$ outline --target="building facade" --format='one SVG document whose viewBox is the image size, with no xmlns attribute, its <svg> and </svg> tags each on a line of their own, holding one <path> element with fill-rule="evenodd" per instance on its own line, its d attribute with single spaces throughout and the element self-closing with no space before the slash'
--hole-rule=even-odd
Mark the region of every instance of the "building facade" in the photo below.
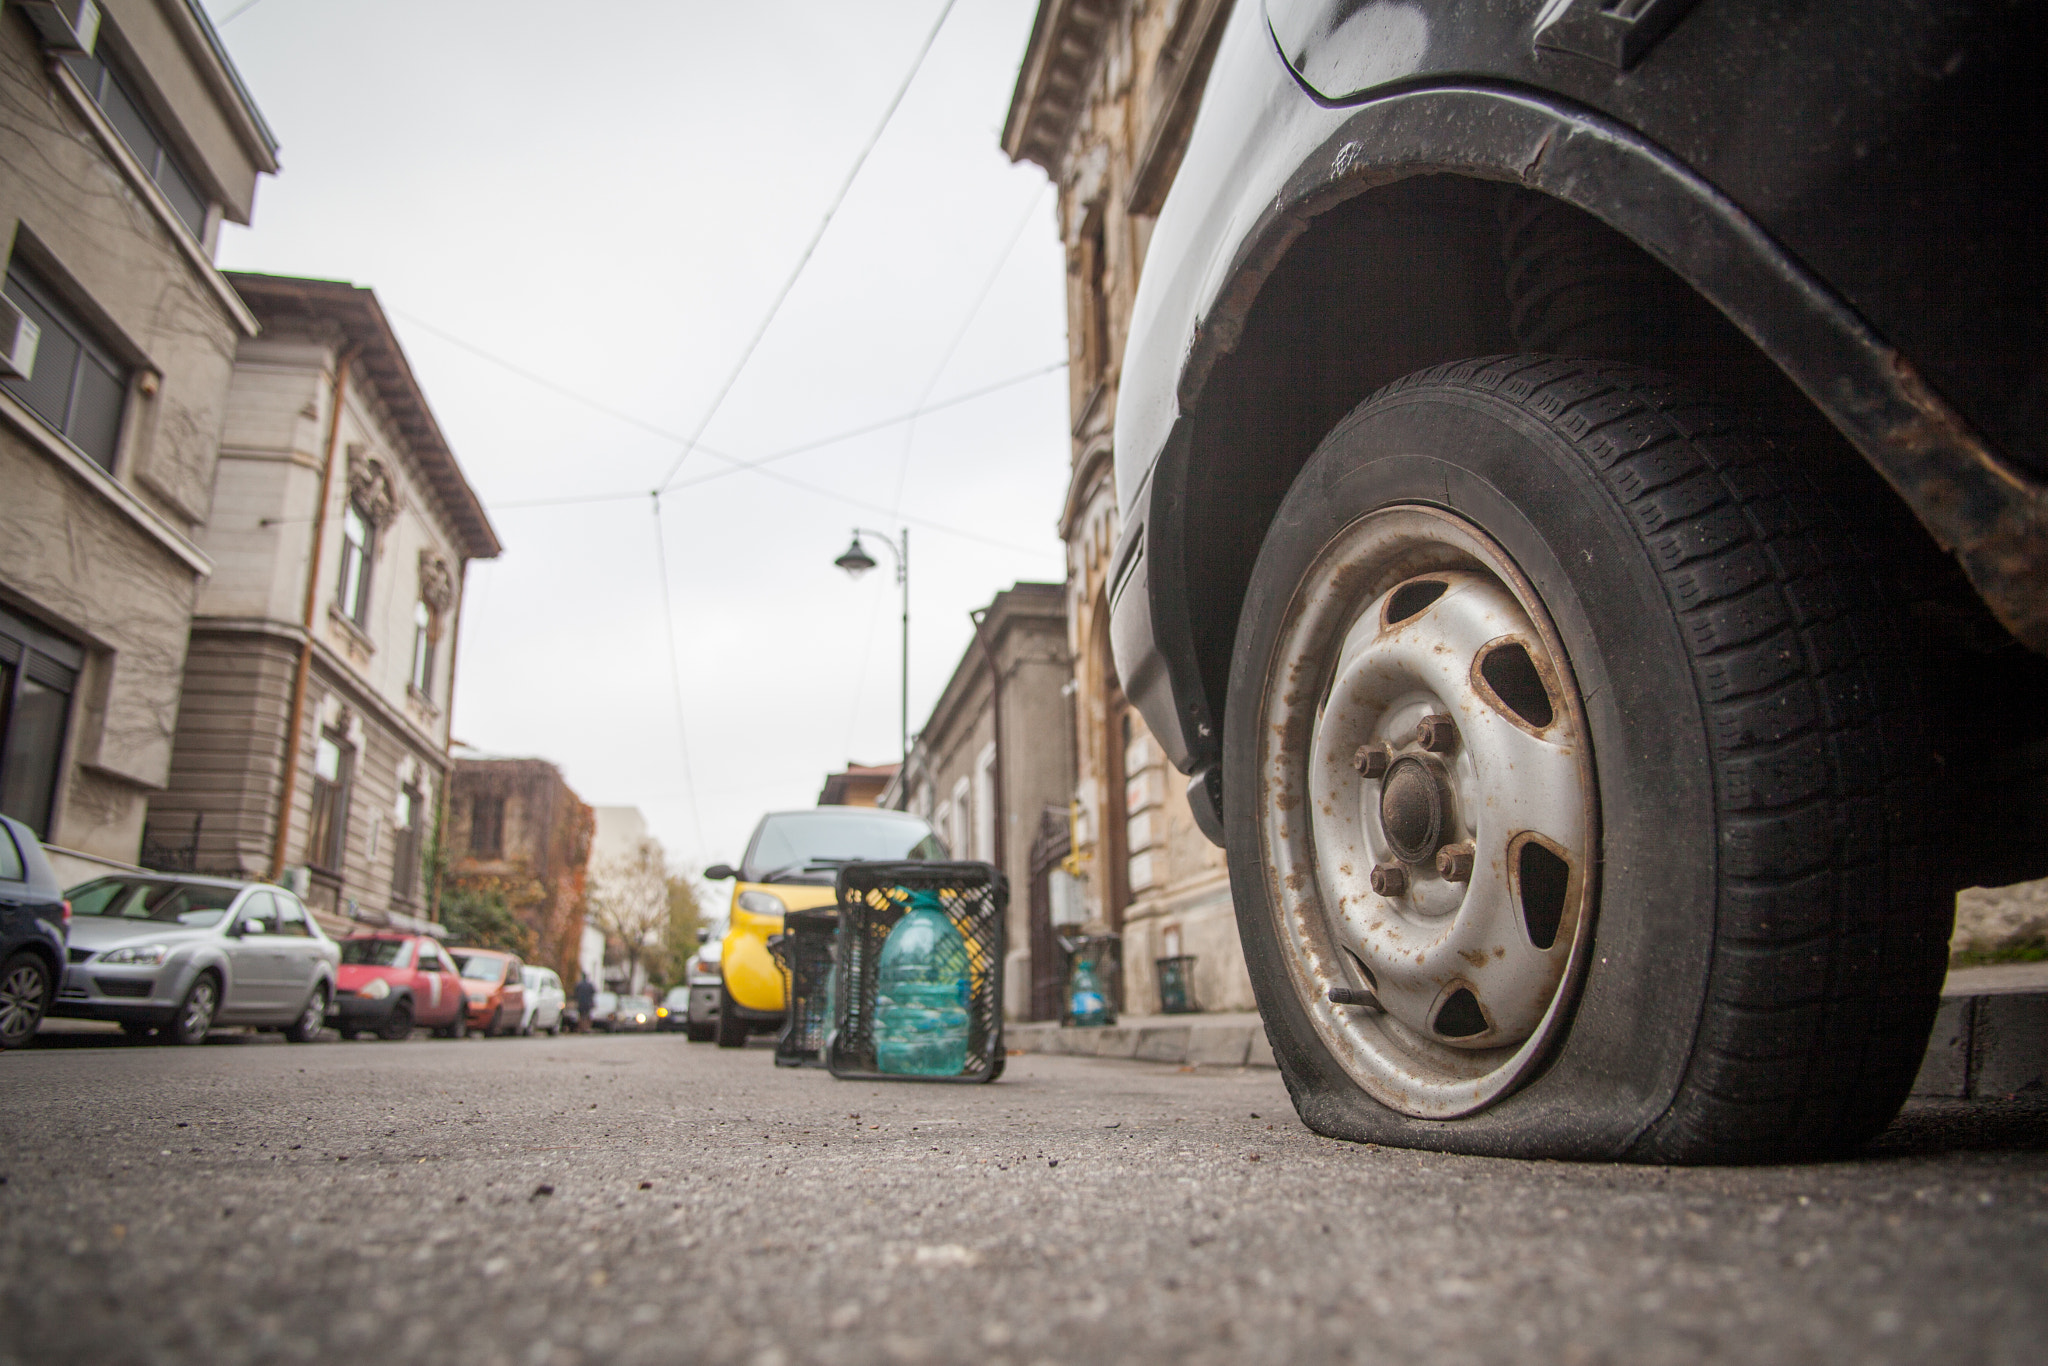
<svg viewBox="0 0 2048 1366">
<path fill-rule="evenodd" d="M 263 330 L 238 346 L 208 523 L 195 534 L 215 569 L 196 595 L 167 788 L 150 802 L 151 861 L 251 877 L 290 878 L 332 928 L 428 918 L 432 893 L 427 860 L 448 769 L 449 719 L 466 564 L 499 553 L 497 538 L 445 440 L 372 291 L 337 282 L 237 274 L 230 279 Z"/>
<path fill-rule="evenodd" d="M 1158 1008 L 1155 960 L 1193 954 L 1195 998 L 1206 1009 L 1252 1009 L 1223 854 L 1194 826 L 1183 784 L 1122 692 L 1110 651 L 1107 573 L 1120 528 L 1113 465 L 1113 424 L 1122 351 L 1151 229 L 1179 163 L 1232 0 L 1042 0 L 1002 136 L 1008 155 L 1043 167 L 1058 189 L 1059 229 L 1067 251 L 1072 473 L 1059 528 L 1067 547 L 1066 612 L 1073 672 L 1076 756 L 1071 858 L 1081 871 L 1087 914 L 1096 927 L 1121 934 L 1125 1009 L 1142 1014 Z"/>
<path fill-rule="evenodd" d="M 818 804 L 875 807 L 900 768 L 900 764 L 865 765 L 849 762 L 847 769 L 827 775 L 818 798 Z"/>
<path fill-rule="evenodd" d="M 99 0 L 99 22 L 71 30 L 63 7 L 10 4 L 0 10 L 0 260 L 5 260 L 0 321 L 0 810 L 25 821 L 46 840 L 65 883 L 138 857 L 150 799 L 169 783 L 189 626 L 197 592 L 216 567 L 199 530 L 211 513 L 218 445 L 237 348 L 259 325 L 212 259 L 221 221 L 249 223 L 258 176 L 277 170 L 275 142 L 199 7 L 193 0 Z"/>
<path fill-rule="evenodd" d="M 582 972 L 588 869 L 596 827 L 595 814 L 567 784 L 555 764 L 536 758 L 501 757 L 456 747 L 449 775 L 446 820 L 447 877 L 451 885 L 501 899 L 530 936 L 529 960 L 554 969 L 566 984 L 575 984 Z"/>
<path fill-rule="evenodd" d="M 1020 582 L 997 596 L 976 618 L 977 637 L 962 656 L 896 779 L 882 794 L 881 805 L 915 812 L 930 821 L 955 858 L 989 861 L 1003 870 L 1010 883 L 1004 1011 L 1009 1018 L 1048 1018 L 1057 1011 L 1058 983 L 1064 968 L 1047 916 L 1034 912 L 1032 851 L 1046 809 L 1064 813 L 1073 784 L 1065 588 L 1060 584 Z"/>
</svg>

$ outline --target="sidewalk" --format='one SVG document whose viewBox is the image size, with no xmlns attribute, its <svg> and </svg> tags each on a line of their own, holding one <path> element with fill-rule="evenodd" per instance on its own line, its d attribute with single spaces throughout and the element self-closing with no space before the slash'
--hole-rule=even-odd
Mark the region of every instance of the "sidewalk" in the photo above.
<svg viewBox="0 0 2048 1366">
<path fill-rule="evenodd" d="M 2048 1086 L 2048 963 L 2025 963 L 1958 969 L 1949 974 L 1927 1055 L 1913 1089 L 1916 1095 L 1956 1098 L 1990 1098 Z M 1114 1027 L 1068 1028 L 1049 1022 L 1012 1023 L 1005 1026 L 1005 1044 L 1013 1051 L 1084 1056 L 1189 1065 L 1275 1067 L 1260 1018 L 1254 1012 L 1181 1015 L 1125 1016 Z"/>
</svg>

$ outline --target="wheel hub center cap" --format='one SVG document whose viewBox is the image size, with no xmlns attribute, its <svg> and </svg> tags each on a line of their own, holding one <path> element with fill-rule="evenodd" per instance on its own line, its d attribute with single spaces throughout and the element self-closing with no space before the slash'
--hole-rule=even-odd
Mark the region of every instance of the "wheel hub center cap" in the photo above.
<svg viewBox="0 0 2048 1366">
<path fill-rule="evenodd" d="M 1449 826 L 1449 787 L 1433 764 L 1412 756 L 1404 756 L 1391 764 L 1381 785 L 1380 804 L 1381 825 L 1394 852 L 1404 863 L 1419 864 L 1428 861 L 1445 842 L 1445 833 Z"/>
</svg>

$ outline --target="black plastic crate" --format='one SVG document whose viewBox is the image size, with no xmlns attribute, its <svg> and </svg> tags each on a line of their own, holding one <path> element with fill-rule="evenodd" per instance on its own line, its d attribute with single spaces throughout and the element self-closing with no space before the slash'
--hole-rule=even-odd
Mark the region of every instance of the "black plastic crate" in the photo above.
<svg viewBox="0 0 2048 1366">
<path fill-rule="evenodd" d="M 1004 875 L 987 862 L 854 862 L 841 867 L 836 880 L 840 922 L 836 1028 L 827 1051 L 827 1065 L 834 1076 L 844 1079 L 984 1083 L 1000 1077 L 1004 1066 L 1002 991 L 1008 885 Z M 910 893 L 932 891 L 964 942 L 968 961 L 969 990 L 966 1065 L 959 1074 L 940 1077 L 881 1071 L 877 1065 L 875 1033 L 879 959 L 890 932 L 907 911 Z"/>
<path fill-rule="evenodd" d="M 782 972 L 786 1003 L 785 1020 L 778 1037 L 774 1057 L 776 1066 L 825 1066 L 824 1047 L 831 1025 L 830 977 L 833 968 L 839 917 L 835 910 L 813 909 L 786 912 L 783 932 L 771 939 L 770 947 Z"/>
</svg>

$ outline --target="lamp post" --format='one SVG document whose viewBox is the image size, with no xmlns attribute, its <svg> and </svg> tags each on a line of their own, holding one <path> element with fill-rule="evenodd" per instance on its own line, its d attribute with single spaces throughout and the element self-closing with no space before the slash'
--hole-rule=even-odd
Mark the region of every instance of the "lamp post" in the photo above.
<svg viewBox="0 0 2048 1366">
<path fill-rule="evenodd" d="M 855 580 L 878 564 L 865 549 L 861 540 L 862 535 L 872 535 L 890 551 L 895 561 L 897 583 L 901 591 L 901 678 L 899 700 L 899 725 L 901 736 L 903 762 L 907 763 L 910 745 L 908 726 L 908 663 L 909 607 L 907 571 L 908 528 L 903 528 L 895 540 L 880 531 L 855 527 L 850 547 L 833 562 Z"/>
</svg>

